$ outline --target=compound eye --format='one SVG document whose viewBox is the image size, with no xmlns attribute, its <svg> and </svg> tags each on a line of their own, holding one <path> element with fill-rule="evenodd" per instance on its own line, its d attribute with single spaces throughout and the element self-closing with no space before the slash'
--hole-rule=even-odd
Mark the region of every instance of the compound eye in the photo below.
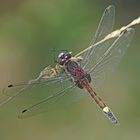
<svg viewBox="0 0 140 140">
<path fill-rule="evenodd" d="M 61 57 L 61 59 L 64 59 L 65 57 L 64 53 Z"/>
<path fill-rule="evenodd" d="M 66 60 L 68 57 L 68 55 L 66 55 L 65 58 Z"/>
<path fill-rule="evenodd" d="M 58 56 L 58 58 L 61 58 L 63 55 L 63 53 L 60 53 Z"/>
<path fill-rule="evenodd" d="M 65 60 L 63 59 L 62 58 L 59 64 L 62 65 L 64 64 Z"/>
</svg>

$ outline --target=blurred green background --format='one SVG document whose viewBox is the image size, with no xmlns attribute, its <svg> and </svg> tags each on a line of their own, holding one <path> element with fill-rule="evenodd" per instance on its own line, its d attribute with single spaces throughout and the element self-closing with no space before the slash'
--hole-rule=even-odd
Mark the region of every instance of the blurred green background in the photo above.
<svg viewBox="0 0 140 140">
<path fill-rule="evenodd" d="M 10 83 L 15 83 L 23 81 L 27 81 L 36 77 L 43 68 L 48 65 L 54 65 L 54 61 L 52 49 L 55 48 L 59 50 L 63 50 L 66 49 L 76 53 L 87 47 L 94 32 L 95 32 L 102 13 L 107 6 L 111 4 L 115 5 L 116 9 L 116 22 L 115 27 L 118 28 L 128 23 L 140 15 L 140 1 L 136 0 L 62 0 L 1 0 L 0 3 L 0 79 L 0 90 Z M 108 81 L 100 94 L 102 97 L 112 109 L 119 119 L 121 125 L 119 127 L 115 127 L 107 120 L 90 98 L 79 100 L 77 104 L 73 104 L 66 109 L 61 109 L 57 108 L 57 110 L 48 112 L 47 113 L 23 120 L 18 119 L 17 116 L 20 111 L 29 105 L 33 105 L 33 96 L 23 95 L 12 101 L 6 105 L 0 108 L 0 140 L 79 140 L 103 140 L 140 140 L 140 108 L 139 110 L 140 89 L 139 85 L 140 81 L 140 46 L 139 48 L 140 25 L 134 27 L 136 31 L 135 36 L 127 52 L 113 78 Z"/>
</svg>

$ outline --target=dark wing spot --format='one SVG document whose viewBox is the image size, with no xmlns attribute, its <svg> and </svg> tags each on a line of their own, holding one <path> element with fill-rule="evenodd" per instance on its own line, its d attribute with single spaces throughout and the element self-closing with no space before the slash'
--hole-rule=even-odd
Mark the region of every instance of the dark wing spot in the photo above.
<svg viewBox="0 0 140 140">
<path fill-rule="evenodd" d="M 9 88 L 14 86 L 11 84 L 7 86 L 9 87 Z"/>
<path fill-rule="evenodd" d="M 23 113 L 27 112 L 27 109 L 25 109 L 21 112 Z"/>
</svg>

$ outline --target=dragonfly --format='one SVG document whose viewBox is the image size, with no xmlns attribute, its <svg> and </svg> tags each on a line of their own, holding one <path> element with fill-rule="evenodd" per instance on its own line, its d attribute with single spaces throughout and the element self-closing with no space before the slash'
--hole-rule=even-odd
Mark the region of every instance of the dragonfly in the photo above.
<svg viewBox="0 0 140 140">
<path fill-rule="evenodd" d="M 76 88 L 88 93 L 93 99 L 106 117 L 115 125 L 119 124 L 118 120 L 112 111 L 99 95 L 96 93 L 97 89 L 103 83 L 104 79 L 108 78 L 111 74 L 115 70 L 126 51 L 134 35 L 135 30 L 128 25 L 124 28 L 120 29 L 118 35 L 111 37 L 106 39 L 107 35 L 112 35 L 112 32 L 115 21 L 115 8 L 113 5 L 109 5 L 104 11 L 100 21 L 96 32 L 88 47 L 75 55 L 71 52 L 66 50 L 59 53 L 57 59 L 57 63 L 54 67 L 48 66 L 40 72 L 39 76 L 35 79 L 31 80 L 27 83 L 13 84 L 8 85 L 8 87 L 4 89 L 2 93 L 4 95 L 4 99 L 0 99 L 0 106 L 8 102 L 19 95 L 22 94 L 25 89 L 39 85 L 50 86 L 53 88 L 53 86 L 57 86 L 55 93 L 47 97 L 33 105 L 26 108 L 20 113 L 19 118 L 24 118 L 32 116 L 39 113 L 42 108 L 46 109 L 54 104 L 58 101 L 63 97 L 72 94 L 72 90 Z M 18 89 L 16 92 L 9 92 L 9 90 L 14 89 Z M 60 90 L 56 90 L 61 84 Z"/>
</svg>

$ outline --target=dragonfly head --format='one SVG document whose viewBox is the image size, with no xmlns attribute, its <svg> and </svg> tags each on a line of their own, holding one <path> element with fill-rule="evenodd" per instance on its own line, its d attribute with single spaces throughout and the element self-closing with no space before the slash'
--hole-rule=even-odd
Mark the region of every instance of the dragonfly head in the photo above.
<svg viewBox="0 0 140 140">
<path fill-rule="evenodd" d="M 62 52 L 58 55 L 58 63 L 61 65 L 63 65 L 66 61 L 70 59 L 71 57 L 72 52 L 64 51 Z"/>
</svg>

